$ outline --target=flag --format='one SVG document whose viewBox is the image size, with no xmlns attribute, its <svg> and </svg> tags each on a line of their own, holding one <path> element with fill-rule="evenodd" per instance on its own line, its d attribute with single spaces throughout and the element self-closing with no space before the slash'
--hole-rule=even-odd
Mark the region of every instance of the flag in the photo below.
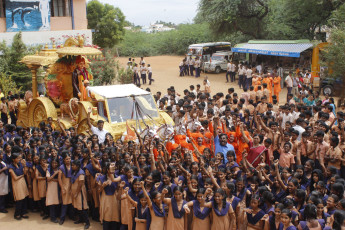
<svg viewBox="0 0 345 230">
<path fill-rule="evenodd" d="M 129 126 L 127 120 L 126 123 L 127 134 L 125 138 L 125 141 L 133 141 L 137 139 L 136 134 Z"/>
</svg>

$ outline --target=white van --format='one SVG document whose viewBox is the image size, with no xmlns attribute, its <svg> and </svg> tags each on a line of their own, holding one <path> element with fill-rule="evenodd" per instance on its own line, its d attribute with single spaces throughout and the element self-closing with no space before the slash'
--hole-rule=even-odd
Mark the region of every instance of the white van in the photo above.
<svg viewBox="0 0 345 230">
<path fill-rule="evenodd" d="M 222 71 L 226 71 L 227 69 L 227 65 L 229 60 L 231 60 L 232 52 L 217 52 L 213 54 L 212 55 L 209 61 L 205 62 L 203 67 L 205 72 L 214 72 L 218 74 L 219 73 Z"/>
</svg>

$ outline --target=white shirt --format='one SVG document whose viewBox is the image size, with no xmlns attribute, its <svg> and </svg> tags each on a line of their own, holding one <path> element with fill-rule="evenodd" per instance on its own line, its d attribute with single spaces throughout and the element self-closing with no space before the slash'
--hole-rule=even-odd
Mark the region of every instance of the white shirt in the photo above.
<svg viewBox="0 0 345 230">
<path fill-rule="evenodd" d="M 262 70 L 262 69 L 261 65 L 257 65 L 259 66 L 256 66 L 256 68 L 259 73 L 260 74 Z"/>
<path fill-rule="evenodd" d="M 100 130 L 96 127 L 95 126 L 91 126 L 91 129 L 92 133 L 97 135 L 99 140 L 99 142 L 100 144 L 104 142 L 105 141 L 105 137 L 107 133 L 109 133 L 108 131 L 104 130 L 105 129 Z"/>
<path fill-rule="evenodd" d="M 243 66 L 241 67 L 239 67 L 238 72 L 239 75 L 244 75 L 245 70 Z"/>
<path fill-rule="evenodd" d="M 141 74 L 146 74 L 147 70 L 147 68 L 142 66 L 143 67 L 140 67 Z"/>
<path fill-rule="evenodd" d="M 138 72 L 138 67 L 133 67 L 133 72 L 136 73 Z"/>
<path fill-rule="evenodd" d="M 188 63 L 190 64 L 188 65 L 194 65 L 194 59 L 192 58 L 190 58 Z"/>
<path fill-rule="evenodd" d="M 292 114 L 290 113 L 287 114 L 283 113 L 282 116 L 282 128 L 285 128 L 285 123 L 288 121 L 292 122 Z"/>
<path fill-rule="evenodd" d="M 287 87 L 293 87 L 293 83 L 292 79 L 290 75 L 288 75 L 285 79 L 285 81 L 287 85 Z"/>
<path fill-rule="evenodd" d="M 152 67 L 148 67 L 147 70 L 149 73 L 152 73 Z"/>
<path fill-rule="evenodd" d="M 231 70 L 231 63 L 228 63 L 227 66 L 227 71 L 230 72 Z"/>
<path fill-rule="evenodd" d="M 252 78 L 252 72 L 254 72 L 250 69 L 247 69 L 246 74 L 247 78 Z"/>
<path fill-rule="evenodd" d="M 297 139 L 299 141 L 301 141 L 302 133 L 305 132 L 305 129 L 298 125 L 296 125 L 292 128 L 298 131 L 299 133 L 299 135 Z"/>
<path fill-rule="evenodd" d="M 235 64 L 231 64 L 230 66 L 230 70 L 231 72 L 235 72 L 236 68 Z"/>
</svg>

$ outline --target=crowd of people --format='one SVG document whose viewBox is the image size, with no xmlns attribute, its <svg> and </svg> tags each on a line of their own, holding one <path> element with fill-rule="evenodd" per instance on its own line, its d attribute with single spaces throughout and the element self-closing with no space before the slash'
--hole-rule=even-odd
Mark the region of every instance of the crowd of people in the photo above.
<svg viewBox="0 0 345 230">
<path fill-rule="evenodd" d="M 37 127 L 27 128 L 0 122 L 0 139 L 2 150 L 0 157 L 0 212 L 7 213 L 6 207 L 15 206 L 14 218 L 18 220 L 29 218 L 29 212 L 40 212 L 43 219 L 63 225 L 67 216 L 78 224 L 84 223 L 85 230 L 90 226 L 89 218 L 101 222 L 104 230 L 113 229 L 189 230 L 270 229 L 288 230 L 301 229 L 343 229 L 345 225 L 345 159 L 344 155 L 345 145 L 345 112 L 342 107 L 337 110 L 333 98 L 326 97 L 322 99 L 308 85 L 299 83 L 296 92 L 289 92 L 286 104 L 279 103 L 279 91 L 276 95 L 276 74 L 265 74 L 253 77 L 253 82 L 238 93 L 232 87 L 226 92 L 211 93 L 209 79 L 204 79 L 205 91 L 192 85 L 180 94 L 171 86 L 164 96 L 160 91 L 155 94 L 157 104 L 170 115 L 175 124 L 172 128 L 164 124 L 155 131 L 165 129 L 166 134 L 161 137 L 154 132 L 143 135 L 136 130 L 136 140 L 125 141 L 115 138 L 103 128 L 102 119 L 94 127 L 88 116 L 88 122 L 92 135 L 88 136 L 77 134 L 75 128 L 63 129 L 58 119 L 57 124 L 50 118 Z M 295 87 L 286 77 L 287 87 Z"/>
</svg>

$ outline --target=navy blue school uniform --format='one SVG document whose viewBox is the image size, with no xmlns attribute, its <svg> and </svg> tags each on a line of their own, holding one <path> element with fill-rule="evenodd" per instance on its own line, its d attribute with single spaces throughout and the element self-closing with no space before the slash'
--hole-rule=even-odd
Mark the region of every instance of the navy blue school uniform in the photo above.
<svg viewBox="0 0 345 230">
<path fill-rule="evenodd" d="M 285 229 L 287 230 L 296 230 L 298 229 L 294 226 L 289 226 L 289 227 Z M 284 225 L 280 225 L 279 228 L 279 230 L 283 230 L 284 229 Z"/>
<path fill-rule="evenodd" d="M 328 209 L 327 214 L 331 215 L 330 216 L 334 214 L 336 210 L 336 209 L 329 211 Z"/>
<path fill-rule="evenodd" d="M 300 221 L 300 222 L 299 224 L 302 229 L 303 230 L 309 230 L 309 227 L 307 225 L 307 221 Z M 325 221 L 323 219 L 319 219 L 318 221 L 322 229 L 324 229 L 325 225 Z"/>
<path fill-rule="evenodd" d="M 12 164 L 11 163 L 11 156 L 8 156 L 5 152 L 3 155 L 3 161 L 8 165 Z"/>
<path fill-rule="evenodd" d="M 238 197 L 234 196 L 233 195 L 234 198 L 231 203 L 233 210 L 235 211 L 238 205 L 241 201 Z"/>
<path fill-rule="evenodd" d="M 247 213 L 247 219 L 248 223 L 252 224 L 253 225 L 257 224 L 262 218 L 265 214 L 266 213 L 262 210 L 261 210 L 253 216 L 253 214 L 251 213 Z"/>
<path fill-rule="evenodd" d="M 243 188 L 242 191 L 241 190 L 237 196 L 240 200 L 241 202 L 245 196 L 245 195 L 247 191 L 247 189 L 245 188 Z"/>
<path fill-rule="evenodd" d="M 274 196 L 276 201 L 280 203 L 283 201 L 283 200 L 287 195 L 285 191 L 283 190 L 282 190 L 278 193 L 274 190 L 276 189 L 272 189 L 272 192 Z"/>
</svg>

